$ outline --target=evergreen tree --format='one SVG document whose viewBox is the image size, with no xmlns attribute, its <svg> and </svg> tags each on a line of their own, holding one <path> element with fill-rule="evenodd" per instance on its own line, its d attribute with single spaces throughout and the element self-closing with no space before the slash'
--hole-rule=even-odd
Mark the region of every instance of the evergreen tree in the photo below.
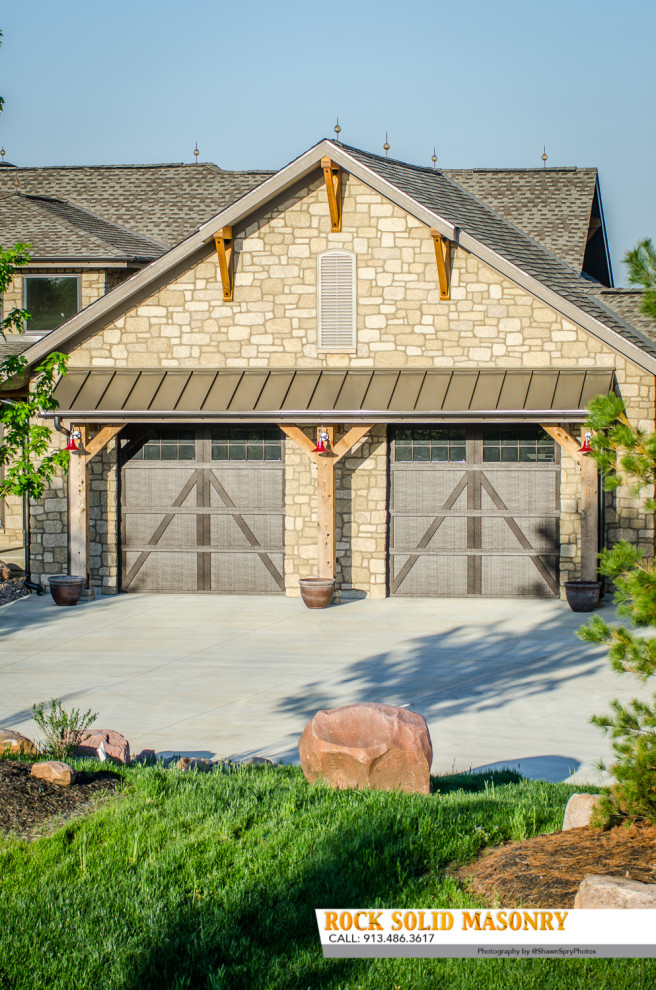
<svg viewBox="0 0 656 990">
<path fill-rule="evenodd" d="M 656 250 L 651 239 L 643 239 L 633 250 L 626 253 L 624 260 L 629 270 L 629 281 L 633 284 L 644 286 L 644 293 L 641 306 L 642 312 L 648 315 L 656 322 Z"/>
</svg>

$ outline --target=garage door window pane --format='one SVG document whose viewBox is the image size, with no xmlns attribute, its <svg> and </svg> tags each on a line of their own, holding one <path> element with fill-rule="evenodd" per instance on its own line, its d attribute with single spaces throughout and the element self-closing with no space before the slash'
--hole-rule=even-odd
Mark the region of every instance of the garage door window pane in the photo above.
<svg viewBox="0 0 656 990">
<path fill-rule="evenodd" d="M 249 461 L 280 461 L 282 454 L 280 431 L 276 428 L 247 429 L 243 428 L 217 428 L 212 431 L 212 460 Z"/>
<path fill-rule="evenodd" d="M 146 435 L 145 441 L 131 458 L 137 460 L 162 461 L 195 460 L 195 439 L 194 432 L 189 430 L 180 430 L 161 433 L 149 431 Z"/>
<path fill-rule="evenodd" d="M 552 464 L 555 460 L 555 448 L 553 439 L 546 434 L 539 428 L 527 428 L 523 430 L 510 430 L 486 431 L 483 440 L 483 462 L 526 463 L 548 462 Z"/>
<path fill-rule="evenodd" d="M 74 276 L 26 276 L 25 281 L 25 308 L 32 315 L 26 326 L 26 331 L 31 334 L 45 334 L 75 315 L 78 310 L 78 279 Z"/>
<path fill-rule="evenodd" d="M 395 461 L 434 462 L 466 462 L 465 431 L 460 429 L 446 429 L 426 427 L 418 427 L 410 429 L 401 429 L 397 431 L 395 441 Z"/>
</svg>

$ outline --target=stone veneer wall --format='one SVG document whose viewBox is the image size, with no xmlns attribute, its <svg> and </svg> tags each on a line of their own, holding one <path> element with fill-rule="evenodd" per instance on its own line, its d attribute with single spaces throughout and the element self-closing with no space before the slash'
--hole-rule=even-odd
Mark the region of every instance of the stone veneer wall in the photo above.
<svg viewBox="0 0 656 990">
<path fill-rule="evenodd" d="M 451 301 L 440 301 L 433 244 L 426 227 L 353 177 L 344 177 L 342 234 L 331 234 L 323 179 L 316 179 L 305 189 L 272 206 L 236 234 L 235 302 L 224 304 L 216 256 L 209 247 L 206 257 L 89 339 L 80 342 L 70 354 L 70 368 L 144 367 L 335 368 L 542 368 L 613 367 L 632 420 L 646 429 L 654 429 L 654 377 L 618 355 L 609 347 L 461 248 L 454 252 Z M 338 499 L 338 565 L 345 592 L 358 590 L 377 595 L 385 592 L 387 456 L 383 431 L 376 429 L 373 440 L 363 444 L 339 468 L 342 487 Z M 332 354 L 317 347 L 316 279 L 318 253 L 334 248 L 352 250 L 357 256 L 357 352 Z M 286 582 L 289 593 L 295 593 L 299 577 L 313 573 L 316 542 L 314 482 L 309 458 L 286 442 L 287 532 Z M 577 577 L 580 566 L 579 474 L 570 457 L 562 455 L 562 578 Z M 627 492 L 619 491 L 615 514 L 608 517 L 611 540 L 629 534 L 653 554 L 651 519 L 646 519 Z M 106 569 L 115 551 L 109 526 L 105 545 Z"/>
</svg>

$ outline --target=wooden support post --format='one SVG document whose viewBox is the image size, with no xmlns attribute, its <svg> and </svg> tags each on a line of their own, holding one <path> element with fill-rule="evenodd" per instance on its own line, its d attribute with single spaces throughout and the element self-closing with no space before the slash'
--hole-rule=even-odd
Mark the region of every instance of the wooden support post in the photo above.
<svg viewBox="0 0 656 990">
<path fill-rule="evenodd" d="M 71 574 L 84 577 L 86 587 L 88 583 L 88 546 L 89 542 L 88 527 L 88 501 L 86 456 L 73 453 L 70 457 L 68 480 L 69 553 L 69 566 Z M 82 447 L 86 447 L 87 427 L 80 427 L 80 442 Z"/>
<path fill-rule="evenodd" d="M 597 555 L 599 551 L 598 524 L 598 512 L 599 482 L 597 465 L 593 458 L 579 452 L 585 438 L 584 430 L 579 441 L 561 426 L 552 424 L 541 424 L 542 428 L 558 442 L 560 446 L 573 457 L 581 473 L 580 517 L 581 521 L 581 581 L 597 581 Z"/>
<path fill-rule="evenodd" d="M 599 551 L 598 542 L 598 513 L 599 481 L 597 465 L 593 458 L 583 455 L 581 465 L 582 474 L 580 507 L 581 523 L 581 580 L 596 582 L 598 568 L 597 555 Z"/>
<path fill-rule="evenodd" d="M 326 579 L 334 579 L 336 568 L 336 523 L 335 500 L 335 480 L 334 457 L 327 455 L 316 456 L 317 470 L 317 535 L 318 557 L 318 577 Z M 325 427 L 329 437 L 329 446 L 332 451 L 334 436 L 334 427 Z"/>
<path fill-rule="evenodd" d="M 297 444 L 317 464 L 317 513 L 318 577 L 329 579 L 335 578 L 336 562 L 335 474 L 335 465 L 372 429 L 372 424 L 353 426 L 336 445 L 334 442 L 335 426 L 323 427 L 329 438 L 329 452 L 326 456 L 314 452 L 315 444 L 298 426 L 279 423 L 279 428 Z"/>
<path fill-rule="evenodd" d="M 434 244 L 437 266 L 441 300 L 450 300 L 450 275 L 451 271 L 450 252 L 450 241 L 433 228 L 430 232 Z"/>
<path fill-rule="evenodd" d="M 341 232 L 341 218 L 342 208 L 341 185 L 341 170 L 339 166 L 334 164 L 330 158 L 325 157 L 321 159 L 321 164 L 324 174 L 331 220 L 331 232 Z"/>
<path fill-rule="evenodd" d="M 223 298 L 224 302 L 233 302 L 234 268 L 233 248 L 234 244 L 232 227 L 223 227 L 214 237 L 216 247 L 223 290 Z"/>
</svg>

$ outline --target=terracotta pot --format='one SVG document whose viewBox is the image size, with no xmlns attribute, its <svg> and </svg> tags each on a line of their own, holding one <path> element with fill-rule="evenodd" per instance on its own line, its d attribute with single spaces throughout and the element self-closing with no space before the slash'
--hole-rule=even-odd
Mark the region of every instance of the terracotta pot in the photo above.
<svg viewBox="0 0 656 990">
<path fill-rule="evenodd" d="M 569 605 L 572 610 L 578 612 L 585 612 L 594 610 L 599 603 L 601 594 L 601 582 L 576 581 L 565 582 L 566 597 Z"/>
<path fill-rule="evenodd" d="M 70 575 L 60 575 L 49 578 L 50 591 L 55 604 L 59 606 L 69 606 L 76 605 L 80 599 L 85 581 L 83 577 Z"/>
<path fill-rule="evenodd" d="M 330 605 L 333 595 L 335 587 L 335 579 L 310 578 L 298 580 L 302 598 L 307 608 L 326 608 Z"/>
</svg>

